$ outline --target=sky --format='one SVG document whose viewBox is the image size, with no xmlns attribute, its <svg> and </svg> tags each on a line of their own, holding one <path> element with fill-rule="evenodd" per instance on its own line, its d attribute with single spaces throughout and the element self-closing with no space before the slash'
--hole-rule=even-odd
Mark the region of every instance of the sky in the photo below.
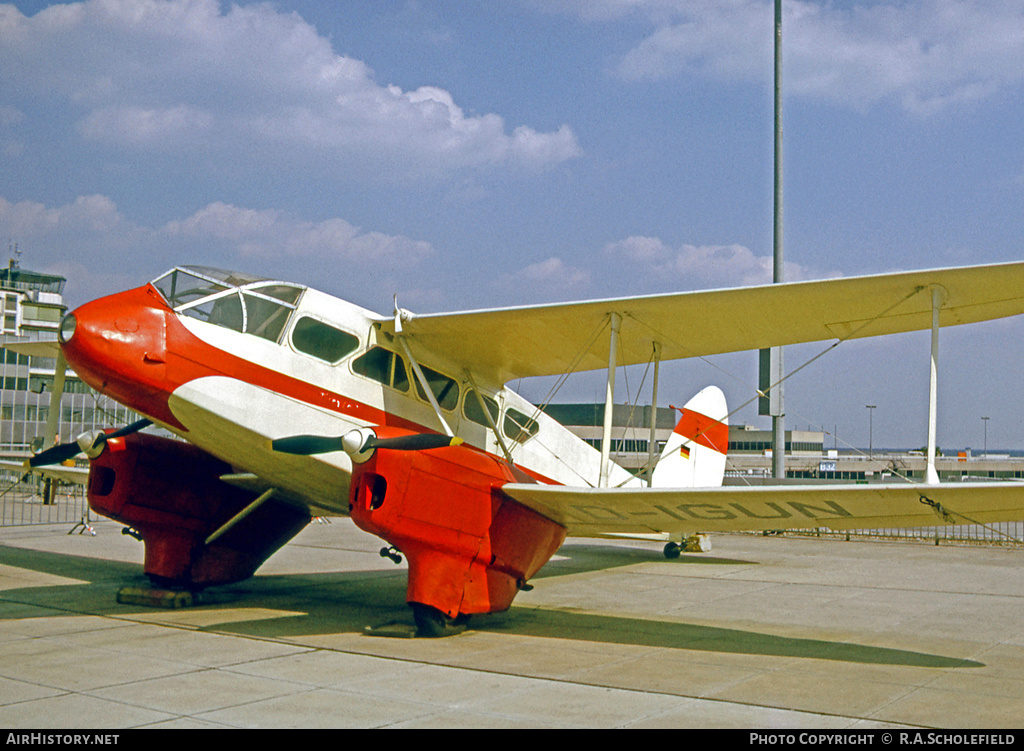
<svg viewBox="0 0 1024 751">
<path fill-rule="evenodd" d="M 176 264 L 203 264 L 302 282 L 384 314 L 395 306 L 432 312 L 771 283 L 773 242 L 773 5 L 771 0 L 282 0 L 272 3 L 205 0 L 90 0 L 65 4 L 26 0 L 0 5 L 0 238 L 28 269 L 64 274 L 69 305 L 143 284 Z M 1024 6 L 1018 0 L 783 0 L 784 251 L 786 281 L 1022 260 L 1024 246 Z M 788 379 L 786 428 L 826 430 L 826 447 L 925 445 L 930 341 L 925 333 L 845 343 Z M 1013 319 L 942 330 L 938 444 L 952 447 L 997 448 L 1024 449 L 1022 320 Z M 708 383 L 718 383 L 736 408 L 753 398 L 758 379 L 755 353 L 664 365 L 660 402 L 680 404 Z M 554 401 L 600 401 L 603 375 L 571 378 Z M 650 403 L 650 380 L 634 367 L 617 379 L 617 400 Z M 787 370 L 795 370 L 826 345 L 786 348 Z M 769 424 L 748 405 L 729 418 L 735 423 Z M 529 399 L 547 395 L 545 382 L 516 384 Z"/>
</svg>

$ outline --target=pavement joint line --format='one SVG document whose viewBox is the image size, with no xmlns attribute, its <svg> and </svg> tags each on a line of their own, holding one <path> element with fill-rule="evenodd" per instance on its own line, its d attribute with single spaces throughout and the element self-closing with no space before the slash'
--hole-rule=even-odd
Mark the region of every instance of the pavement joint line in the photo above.
<svg viewBox="0 0 1024 751">
<path fill-rule="evenodd" d="M 532 680 L 546 683 L 584 686 L 640 694 L 650 694 L 683 700 L 692 700 L 713 702 L 725 705 L 737 705 L 755 708 L 765 707 L 814 716 L 828 716 L 855 721 L 859 719 L 848 715 L 796 709 L 789 707 L 717 698 L 695 694 L 677 693 L 654 689 L 632 689 L 601 682 L 549 676 L 521 675 Z M 464 666 L 396 656 L 383 656 L 357 651 L 324 647 L 316 647 L 305 651 L 310 652 L 329 652 L 423 666 L 439 666 L 476 673 L 510 677 L 518 674 L 497 670 Z M 295 643 L 285 639 L 249 635 L 241 636 L 234 633 L 170 623 L 158 626 L 208 633 L 214 633 L 249 640 L 289 645 L 299 647 Z M 228 668 L 250 663 L 260 662 L 268 658 L 263 658 L 229 665 L 212 667 L 195 666 L 197 670 L 187 670 L 173 675 L 219 671 L 231 672 Z M 142 705 L 96 696 L 86 691 L 72 691 L 42 684 L 34 684 L 62 691 L 66 694 L 78 694 L 138 708 L 153 709 Z M 102 687 L 123 686 L 155 679 L 148 678 L 135 681 L 127 681 Z M 259 699 L 234 705 L 223 706 L 218 709 L 242 706 L 266 700 Z M 296 692 L 301 693 L 326 689 L 319 686 L 312 686 L 306 691 Z M 341 692 L 360 694 L 350 689 L 328 689 Z M 301 682 L 274 678 L 297 685 L 310 686 Z M 182 718 L 201 719 L 187 714 Z M 510 718 L 515 716 L 495 715 L 504 718 Z M 100 616 L 114 618 L 127 616 Z M 778 668 L 765 672 L 777 672 Z M 426 701 L 428 706 L 436 706 Z"/>
<path fill-rule="evenodd" d="M 562 582 L 581 574 L 588 582 L 586 589 L 563 600 L 557 590 L 528 606 L 540 612 L 534 631 L 521 633 L 501 620 L 490 630 L 481 624 L 480 650 L 457 648 L 458 641 L 472 634 L 452 638 L 452 648 L 409 649 L 400 645 L 393 651 L 382 640 L 362 636 L 354 641 L 357 631 L 349 629 L 360 618 L 342 617 L 328 623 L 329 630 L 309 634 L 337 634 L 339 638 L 318 640 L 292 628 L 234 628 L 231 621 L 212 618 L 213 623 L 150 620 L 145 617 L 153 609 L 133 607 L 130 613 L 105 611 L 101 603 L 94 606 L 89 598 L 118 577 L 98 578 L 84 584 L 93 588 L 65 601 L 58 598 L 17 596 L 18 589 L 0 593 L 0 604 L 9 603 L 14 618 L 20 610 L 27 621 L 39 615 L 97 618 L 97 622 L 67 634 L 59 630 L 60 618 L 32 633 L 31 629 L 18 630 L 17 635 L 36 640 L 60 640 L 76 634 L 91 634 L 104 631 L 103 621 L 155 627 L 161 631 L 127 630 L 125 638 L 157 638 L 167 629 L 243 640 L 235 645 L 228 643 L 230 662 L 212 665 L 188 664 L 171 657 L 182 669 L 169 675 L 255 675 L 245 667 L 291 656 L 311 655 L 315 664 L 317 655 L 332 653 L 393 663 L 401 673 L 418 666 L 451 669 L 451 681 L 472 673 L 528 680 L 540 687 L 566 685 L 637 695 L 635 716 L 614 724 L 624 726 L 649 723 L 663 716 L 707 716 L 712 718 L 758 717 L 757 710 L 788 713 L 781 721 L 827 726 L 829 717 L 846 725 L 883 724 L 895 727 L 944 727 L 962 710 L 985 723 L 1018 716 L 1024 693 L 1015 691 L 1021 685 L 1012 668 L 1024 662 L 1024 644 L 1015 643 L 1021 620 L 1016 614 L 1021 588 L 1006 585 L 1020 580 L 1004 554 L 1016 551 L 1000 549 L 998 553 L 952 553 L 954 546 L 937 549 L 929 543 L 902 554 L 892 545 L 890 554 L 865 555 L 863 548 L 852 552 L 849 543 L 832 540 L 809 540 L 820 546 L 827 559 L 817 564 L 807 556 L 809 547 L 794 538 L 785 538 L 778 544 L 736 538 L 722 543 L 750 562 L 770 565 L 780 579 L 764 579 L 768 569 L 742 565 L 727 571 L 693 566 L 684 572 L 653 567 L 655 556 L 628 565 L 616 566 L 625 556 L 612 551 L 602 559 L 600 550 L 578 561 L 583 570 L 570 568 Z M 285 589 L 276 585 L 240 592 L 240 603 L 226 606 L 244 608 L 249 598 L 260 610 L 291 609 L 317 615 L 328 600 L 343 609 L 348 602 L 370 608 L 365 613 L 380 613 L 379 603 L 368 599 L 366 584 L 360 580 L 358 593 L 344 598 L 330 597 L 331 579 L 323 590 L 306 568 L 290 574 L 287 560 L 281 570 L 299 586 Z M 747 677 L 717 684 L 716 689 L 753 680 L 752 686 L 729 693 L 737 699 L 700 695 L 700 685 L 672 684 L 673 667 L 667 666 L 656 681 L 644 680 L 642 656 L 658 661 L 659 650 L 670 650 L 690 670 L 702 670 L 701 663 L 714 664 L 719 654 L 727 654 L 729 664 L 745 669 Z M 701 588 L 711 590 L 716 579 L 745 586 L 749 593 L 729 596 L 716 615 L 696 619 L 703 596 L 677 611 L 656 611 L 645 592 L 659 587 L 645 587 L 637 592 L 621 591 L 640 577 L 684 593 L 689 579 L 702 582 Z M 838 620 L 829 625 L 825 616 L 810 620 L 803 615 L 817 603 L 834 603 L 829 613 L 841 617 L 843 603 L 858 597 L 865 601 L 879 593 L 888 593 L 888 603 L 904 603 L 903 593 L 918 594 L 883 621 L 870 620 L 870 611 L 849 622 Z M 847 676 L 867 682 L 894 684 L 890 690 L 871 689 L 855 701 L 802 700 L 823 670 L 829 670 L 829 682 L 840 686 Z M 391 726 L 444 722 L 445 714 L 458 723 L 461 705 L 420 699 L 410 700 L 433 710 L 408 720 L 392 719 L 381 724 Z M 262 669 L 258 678 L 280 682 L 279 688 L 297 690 L 280 696 L 303 696 L 317 690 L 361 694 L 360 687 L 340 681 L 334 686 L 319 685 L 289 677 L 271 677 Z M 340 545 L 320 544 L 291 546 L 300 557 L 307 550 L 319 562 L 324 550 L 346 551 L 351 555 L 371 557 L 372 553 L 341 541 Z M 620 629 L 633 627 L 629 624 L 610 623 L 615 631 L 603 639 L 594 637 L 595 617 L 635 619 L 641 634 L 632 639 Z M 547 675 L 529 674 L 512 662 L 502 662 L 502 654 L 528 647 L 532 636 L 539 636 L 538 645 L 528 657 L 526 671 L 562 671 Z M 794 597 L 786 600 L 786 607 L 798 608 L 801 615 L 794 616 L 766 607 L 763 593 L 789 587 Z M 725 629 L 742 642 L 725 641 L 706 661 L 700 649 L 702 638 L 715 645 L 715 631 L 704 633 L 701 629 Z M 81 695 L 112 702 L 95 694 L 99 689 L 77 691 L 12 677 L 21 685 L 50 689 L 58 697 Z M 391 577 L 384 610 L 395 615 L 393 578 L 406 572 L 388 569 L 364 572 L 375 579 Z M 957 605 L 978 610 L 971 618 L 992 618 L 991 627 L 977 632 L 957 615 Z M 549 651 L 575 650 L 587 660 L 559 665 L 541 661 Z M 498 723 L 530 721 L 523 712 L 509 714 L 482 710 L 471 713 L 480 721 L 497 718 Z M 235 725 L 208 719 L 197 711 L 188 713 L 153 710 L 164 715 L 227 727 Z M 242 660 L 245 642 L 274 644 L 286 649 L 251 649 L 266 655 Z M 804 645 L 790 653 L 788 639 L 833 641 L 839 656 L 829 658 L 831 643 Z M 774 674 L 793 685 L 759 695 L 757 681 L 777 683 Z M 885 655 L 846 653 L 844 645 L 885 651 Z M 584 602 L 590 590 L 599 596 L 593 607 L 579 608 L 568 604 Z M 782 645 L 767 644 L 761 652 L 759 635 L 784 638 Z M 949 573 L 950 589 L 937 589 L 944 581 L 943 561 L 954 564 Z M 868 584 L 862 584 L 850 569 L 851 565 L 864 566 Z M 946 665 L 950 661 L 978 662 L 977 671 Z M 556 641 L 567 618 L 572 630 L 565 635 L 564 649 Z M 108 683 L 109 687 L 129 685 L 158 677 Z M 105 644 L 101 649 L 117 652 L 111 640 L 83 639 Z M 695 640 L 687 629 L 673 630 L 671 623 L 696 627 Z M 57 532 L 35 533 L 48 546 Z M 247 697 L 233 707 L 244 707 L 264 700 Z M 548 725 L 558 722 L 548 712 L 537 715 Z M 657 626 L 645 627 L 642 621 L 666 622 L 660 633 Z M 899 581 L 906 564 L 912 567 L 906 583 Z M 941 598 L 949 598 L 951 607 L 936 611 Z M 657 710 L 651 707 L 665 705 L 668 698 L 676 709 Z M 11 702 L 16 706 L 32 700 L 46 703 L 46 697 Z M 89 545 L 97 557 L 105 556 L 104 549 Z M 607 573 L 595 567 L 603 562 L 612 564 Z M 831 591 L 846 590 L 847 597 L 832 597 Z M 639 598 L 638 609 L 629 608 L 630 598 Z M 503 681 L 487 679 L 487 685 L 502 686 Z M 662 697 L 652 702 L 642 701 L 644 695 Z M 144 643 L 140 641 L 128 645 L 137 652 Z M 530 684 L 509 683 L 509 691 Z M 930 585 L 929 570 L 940 579 Z M 952 658 L 944 655 L 959 650 L 965 653 Z M 745 638 L 754 640 L 753 651 L 749 651 Z M 659 597 L 673 600 L 667 588 Z M 749 708 L 729 713 L 728 706 Z M 937 613 L 944 616 L 932 623 L 928 620 Z M 874 694 L 878 704 L 864 704 Z M 883 715 L 898 718 L 899 722 L 879 718 Z M 156 659 L 168 659 L 164 648 Z M 992 703 L 987 697 L 999 697 L 1000 704 Z M 344 585 L 339 589 L 347 594 L 353 591 Z M 672 647 L 677 633 L 680 647 Z M 818 704 L 826 705 L 827 711 L 816 709 Z M 579 697 L 591 694 L 577 689 Z M 203 642 L 204 653 L 212 645 Z M 274 670 L 285 675 L 304 675 Z M 106 627 L 113 634 L 121 629 Z M 572 717 L 563 724 L 574 725 Z M 980 591 L 971 589 L 976 581 Z M 913 662 L 915 655 L 925 661 Z"/>
</svg>

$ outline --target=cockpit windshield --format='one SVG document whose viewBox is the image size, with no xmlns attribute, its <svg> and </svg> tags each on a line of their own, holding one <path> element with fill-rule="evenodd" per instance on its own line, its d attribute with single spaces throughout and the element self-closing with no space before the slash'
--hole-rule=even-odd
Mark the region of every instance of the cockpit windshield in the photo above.
<svg viewBox="0 0 1024 751">
<path fill-rule="evenodd" d="M 199 266 L 182 266 L 172 270 L 152 282 L 170 306 L 178 313 L 243 333 L 249 333 L 271 341 L 278 341 L 304 289 L 300 286 L 246 274 Z"/>
</svg>

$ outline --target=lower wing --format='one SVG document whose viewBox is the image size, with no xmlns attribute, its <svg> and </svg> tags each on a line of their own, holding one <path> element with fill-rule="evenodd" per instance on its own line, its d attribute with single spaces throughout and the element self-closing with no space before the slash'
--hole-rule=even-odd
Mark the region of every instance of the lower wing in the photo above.
<svg viewBox="0 0 1024 751">
<path fill-rule="evenodd" d="M 0 461 L 0 469 L 6 470 L 12 473 L 35 474 L 47 479 L 53 479 L 72 484 L 86 485 L 88 481 L 89 468 L 72 467 L 59 465 L 30 468 L 21 463 L 16 462 Z"/>
<path fill-rule="evenodd" d="M 804 528 L 828 528 L 837 530 L 912 527 L 1009 521 L 1024 521 L 1024 483 L 966 483 L 933 485 L 905 483 L 868 485 L 787 485 L 752 487 L 724 487 L 687 489 L 585 488 L 536 484 L 505 484 L 501 491 L 514 500 L 565 526 L 571 536 L 597 536 L 612 533 L 680 533 L 769 530 Z"/>
</svg>

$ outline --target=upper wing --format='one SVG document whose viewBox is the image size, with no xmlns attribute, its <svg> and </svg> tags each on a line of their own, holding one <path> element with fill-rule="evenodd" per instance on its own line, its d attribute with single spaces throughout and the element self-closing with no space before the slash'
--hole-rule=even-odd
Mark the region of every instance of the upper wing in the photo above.
<svg viewBox="0 0 1024 751">
<path fill-rule="evenodd" d="M 572 536 L 596 536 L 612 533 L 680 533 L 767 530 L 796 528 L 871 529 L 1024 520 L 1024 483 L 956 483 L 936 485 L 905 483 L 901 484 L 813 485 L 782 485 L 755 487 L 725 487 L 689 489 L 582 488 L 537 484 L 508 484 L 501 487 L 504 494 L 566 527 Z"/>
<path fill-rule="evenodd" d="M 667 360 L 823 340 L 875 336 L 931 328 L 931 287 L 938 285 L 946 292 L 939 322 L 943 327 L 1024 313 L 1024 262 L 673 294 L 453 313 L 414 315 L 402 322 L 411 346 L 437 353 L 496 383 L 518 378 L 606 368 L 608 361 L 609 335 L 597 335 L 613 311 L 622 317 L 618 356 L 620 366 L 649 362 L 654 342 L 661 344 L 661 358 Z M 394 321 L 383 322 L 384 331 L 394 334 Z"/>
</svg>

